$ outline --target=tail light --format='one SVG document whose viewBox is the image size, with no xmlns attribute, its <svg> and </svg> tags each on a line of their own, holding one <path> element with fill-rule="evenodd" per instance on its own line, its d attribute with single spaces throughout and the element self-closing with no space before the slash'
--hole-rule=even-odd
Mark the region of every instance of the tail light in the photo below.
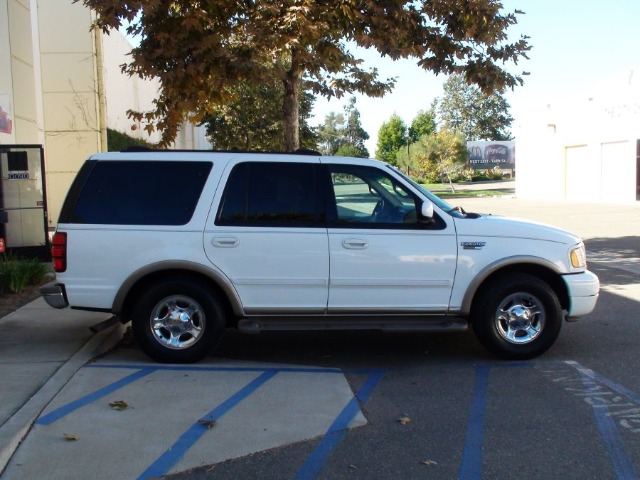
<svg viewBox="0 0 640 480">
<path fill-rule="evenodd" d="M 52 242 L 52 248 L 51 250 L 53 267 L 55 272 L 62 272 L 66 271 L 67 265 L 67 233 L 61 232 L 56 232 L 53 237 Z"/>
</svg>

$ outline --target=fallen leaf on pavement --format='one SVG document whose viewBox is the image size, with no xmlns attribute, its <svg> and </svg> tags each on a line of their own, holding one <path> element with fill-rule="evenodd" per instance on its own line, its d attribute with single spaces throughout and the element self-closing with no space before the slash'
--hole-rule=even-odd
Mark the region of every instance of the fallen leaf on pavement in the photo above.
<svg viewBox="0 0 640 480">
<path fill-rule="evenodd" d="M 214 420 L 202 420 L 202 419 L 197 422 L 209 429 L 214 428 L 216 425 L 216 421 Z"/>
<path fill-rule="evenodd" d="M 75 441 L 79 440 L 79 436 L 74 434 L 72 434 L 64 433 L 63 435 L 65 440 L 70 441 Z"/>
<path fill-rule="evenodd" d="M 425 465 L 437 465 L 437 462 L 436 462 L 432 460 L 426 460 L 422 462 Z"/>
<path fill-rule="evenodd" d="M 109 403 L 109 406 L 116 410 L 123 410 L 127 408 L 128 406 L 127 402 L 123 400 L 117 400 L 119 401 L 114 401 Z"/>
<path fill-rule="evenodd" d="M 411 423 L 411 418 L 410 418 L 407 416 L 403 416 L 398 419 L 399 423 L 403 425 L 407 425 L 407 424 Z"/>
</svg>

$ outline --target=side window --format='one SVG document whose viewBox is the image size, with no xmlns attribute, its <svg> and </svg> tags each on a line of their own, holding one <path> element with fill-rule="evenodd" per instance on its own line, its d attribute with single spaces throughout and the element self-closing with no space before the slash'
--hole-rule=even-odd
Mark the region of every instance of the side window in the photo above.
<svg viewBox="0 0 640 480">
<path fill-rule="evenodd" d="M 376 228 L 421 228 L 417 214 L 418 198 L 401 184 L 381 170 L 371 167 L 343 165 L 329 165 L 330 170 L 336 209 L 335 220 L 332 224 L 337 227 Z"/>
<path fill-rule="evenodd" d="M 172 161 L 101 161 L 96 163 L 78 196 L 75 208 L 69 219 L 70 223 L 93 224 L 144 225 L 167 225 L 171 226 L 184 225 L 190 221 L 212 167 L 212 162 Z"/>
<path fill-rule="evenodd" d="M 216 225 L 251 226 L 316 226 L 320 220 L 316 190 L 315 165 L 309 163 L 247 162 L 236 165 L 228 178 L 216 219 Z"/>
</svg>

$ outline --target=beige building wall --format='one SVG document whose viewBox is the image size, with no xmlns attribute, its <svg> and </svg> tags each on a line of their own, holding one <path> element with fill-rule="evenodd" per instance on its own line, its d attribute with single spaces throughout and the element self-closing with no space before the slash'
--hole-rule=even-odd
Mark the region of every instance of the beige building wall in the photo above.
<svg viewBox="0 0 640 480">
<path fill-rule="evenodd" d="M 80 3 L 54 2 L 47 0 L 38 0 L 38 23 L 42 72 L 41 86 L 44 118 L 44 143 L 49 217 L 50 227 L 55 225 L 65 195 L 74 177 L 86 157 L 105 148 L 101 139 L 100 107 L 98 97 L 96 54 L 94 42 L 94 33 L 89 30 L 92 22 L 92 12 Z"/>
<path fill-rule="evenodd" d="M 38 58 L 34 53 L 32 22 L 32 10 L 36 7 L 28 0 L 0 0 L 0 106 L 5 124 L 11 126 L 3 129 L 0 133 L 0 143 L 14 143 L 19 144 L 38 143 L 39 136 L 37 97 L 33 94 L 36 87 L 36 74 Z"/>
<path fill-rule="evenodd" d="M 11 72 L 11 58 L 8 7 L 9 0 L 0 0 L 0 143 L 15 143 L 15 135 L 13 127 L 14 120 L 13 109 L 13 82 Z"/>
<path fill-rule="evenodd" d="M 85 159 L 93 153 L 106 150 L 106 127 L 156 144 L 161 136 L 156 131 L 150 135 L 127 117 L 127 110 L 147 111 L 153 108 L 153 101 L 158 94 L 159 82 L 126 76 L 120 72 L 120 65 L 127 62 L 131 45 L 120 32 L 115 31 L 108 35 L 90 30 L 94 14 L 80 3 L 67 0 L 0 0 L 0 120 L 0 144 L 31 144 L 44 146 L 49 227 L 55 227 L 61 206 L 72 181 Z M 181 130 L 174 148 L 206 149 L 211 147 L 204 137 L 204 129 L 186 124 Z"/>
</svg>

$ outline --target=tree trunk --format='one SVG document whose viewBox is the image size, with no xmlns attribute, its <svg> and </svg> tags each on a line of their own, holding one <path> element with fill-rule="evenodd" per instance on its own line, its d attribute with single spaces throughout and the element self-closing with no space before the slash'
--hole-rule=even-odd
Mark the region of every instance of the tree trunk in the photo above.
<svg viewBox="0 0 640 480">
<path fill-rule="evenodd" d="M 300 147 L 299 128 L 299 93 L 303 71 L 303 67 L 297 62 L 297 55 L 293 50 L 291 67 L 283 81 L 285 93 L 284 92 L 283 107 L 284 128 L 285 142 L 285 151 L 291 152 L 296 150 Z"/>
</svg>

